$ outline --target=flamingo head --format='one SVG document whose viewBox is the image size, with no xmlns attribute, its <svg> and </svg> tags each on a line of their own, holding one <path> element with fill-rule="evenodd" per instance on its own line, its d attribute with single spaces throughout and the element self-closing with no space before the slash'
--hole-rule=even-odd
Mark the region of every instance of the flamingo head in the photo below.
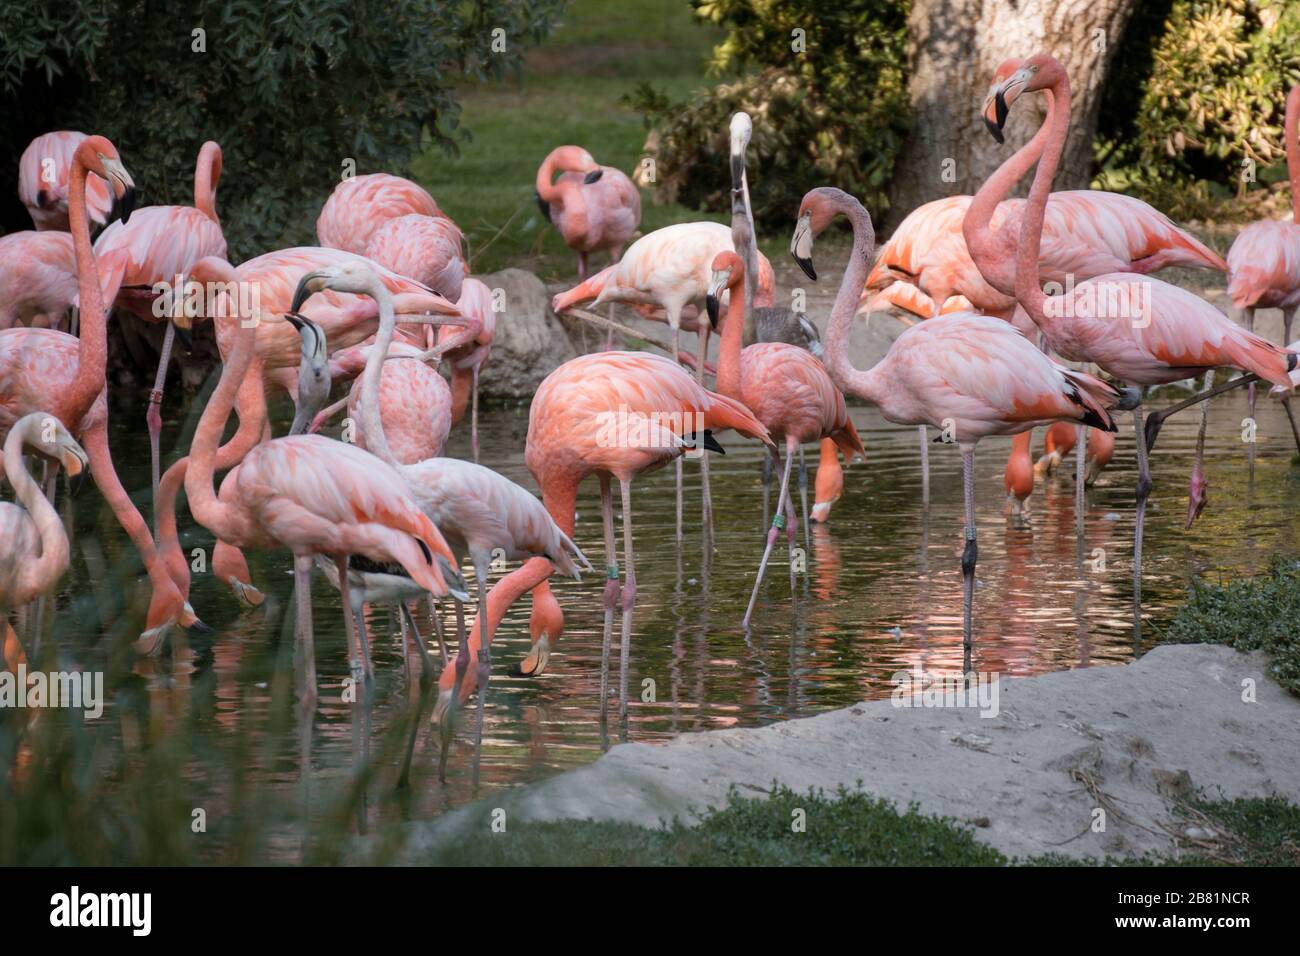
<svg viewBox="0 0 1300 956">
<path fill-rule="evenodd" d="M 1187 518 L 1185 528 L 1190 529 L 1206 504 L 1208 488 L 1208 480 L 1198 458 L 1194 465 L 1190 480 Z"/>
<path fill-rule="evenodd" d="M 744 265 L 740 257 L 734 251 L 724 250 L 717 254 L 712 263 L 712 273 L 706 297 L 706 306 L 711 326 L 716 329 L 718 325 L 720 302 L 722 294 L 744 283 Z"/>
<path fill-rule="evenodd" d="M 59 463 L 68 474 L 71 489 L 75 492 L 79 484 L 79 480 L 88 466 L 88 455 L 58 418 L 44 413 L 31 413 L 35 421 L 35 427 L 28 431 L 27 447 L 43 457 Z"/>
<path fill-rule="evenodd" d="M 745 173 L 745 152 L 752 136 L 752 120 L 747 113 L 741 111 L 734 114 L 730 123 L 730 152 L 733 183 L 733 189 L 737 188 Z"/>
<path fill-rule="evenodd" d="M 860 203 L 852 196 L 840 189 L 822 186 L 814 188 L 805 194 L 801 203 L 791 245 L 791 254 L 807 276 L 814 281 L 818 278 L 812 261 L 813 240 L 824 231 L 837 214 L 847 213 L 855 207 L 866 213 Z"/>
<path fill-rule="evenodd" d="M 1004 141 L 1003 131 L 1010 106 L 1022 93 L 1039 91 L 1049 88 L 1064 78 L 1064 68 L 1056 59 L 1047 54 L 1037 54 L 1027 59 L 1012 58 L 1003 62 L 996 71 L 982 110 L 982 116 L 987 129 L 996 141 L 1000 143 Z"/>
<path fill-rule="evenodd" d="M 99 175 L 107 181 L 113 193 L 115 212 L 119 212 L 123 223 L 127 222 L 134 206 L 135 188 L 133 180 L 121 161 L 116 147 L 105 137 L 98 135 L 91 135 L 82 140 L 75 153 L 75 161 L 89 172 Z"/>
<path fill-rule="evenodd" d="M 382 284 L 376 271 L 365 259 L 357 258 L 329 268 L 310 271 L 301 277 L 293 297 L 290 312 L 299 313 L 303 304 L 311 295 L 325 290 L 373 296 Z"/>
</svg>

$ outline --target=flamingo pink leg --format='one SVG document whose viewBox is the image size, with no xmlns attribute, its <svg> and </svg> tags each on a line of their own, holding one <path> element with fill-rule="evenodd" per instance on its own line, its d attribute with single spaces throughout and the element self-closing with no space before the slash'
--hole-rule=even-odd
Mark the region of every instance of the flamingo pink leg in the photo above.
<svg viewBox="0 0 1300 956">
<path fill-rule="evenodd" d="M 602 518 L 607 568 L 603 599 L 604 614 L 602 644 L 600 691 L 602 727 L 607 721 L 607 713 L 609 678 L 609 661 L 612 644 L 613 619 L 621 597 L 618 560 L 615 539 L 612 497 L 609 476 L 603 474 L 599 476 L 601 492 Z"/>
<path fill-rule="evenodd" d="M 975 581 L 975 570 L 978 556 L 974 485 L 974 445 L 962 444 L 963 482 L 965 505 L 965 544 L 961 562 L 963 578 L 963 672 L 970 675 L 973 663 L 973 600 Z"/>
<path fill-rule="evenodd" d="M 160 410 L 175 333 L 175 326 L 168 320 L 161 350 L 153 388 L 150 393 L 146 419 L 151 449 L 152 505 L 155 515 L 160 477 L 160 437 L 162 424 Z"/>
<path fill-rule="evenodd" d="M 625 724 L 628 713 L 628 699 L 627 694 L 631 636 L 636 590 L 636 581 L 633 544 L 632 509 L 629 479 L 620 479 L 623 511 L 624 551 L 626 571 L 622 595 L 622 627 L 620 651 L 620 718 Z"/>
<path fill-rule="evenodd" d="M 777 510 L 768 533 L 765 547 L 747 610 L 742 622 L 742 626 L 749 627 L 759 591 L 772 550 L 776 542 L 778 534 L 785 524 L 784 504 L 788 496 L 788 486 L 793 458 L 792 449 L 788 447 L 783 470 L 783 475 L 777 501 Z M 770 452 L 775 456 L 777 452 Z"/>
</svg>

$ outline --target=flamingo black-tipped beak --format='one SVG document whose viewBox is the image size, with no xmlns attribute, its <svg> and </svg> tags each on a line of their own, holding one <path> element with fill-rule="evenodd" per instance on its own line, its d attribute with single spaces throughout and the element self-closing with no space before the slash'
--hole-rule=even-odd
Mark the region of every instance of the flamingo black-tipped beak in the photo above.
<svg viewBox="0 0 1300 956">
<path fill-rule="evenodd" d="M 795 260 L 807 277 L 814 281 L 817 281 L 817 274 L 811 258 L 804 258 L 794 253 Z"/>
<path fill-rule="evenodd" d="M 294 313 L 300 312 L 303 303 L 315 293 L 323 288 L 324 273 L 317 271 L 313 271 L 305 274 L 300 280 L 294 294 L 289 312 Z"/>
<path fill-rule="evenodd" d="M 208 636 L 216 633 L 215 628 L 207 624 L 200 619 L 195 617 L 192 623 L 185 628 L 187 634 L 192 637 L 199 636 Z"/>
<path fill-rule="evenodd" d="M 716 330 L 718 325 L 720 310 L 718 297 L 711 293 L 706 296 L 706 309 L 709 319 L 711 327 Z"/>
<path fill-rule="evenodd" d="M 295 312 L 290 312 L 285 314 L 285 319 L 301 334 L 306 324 L 305 318 Z"/>
<path fill-rule="evenodd" d="M 986 105 L 983 114 L 983 120 L 986 128 L 995 141 L 1000 144 L 1005 142 L 1003 131 L 1008 113 L 1008 107 L 1003 90 L 999 89 L 993 95 L 990 101 L 986 101 Z"/>
<path fill-rule="evenodd" d="M 746 171 L 746 165 L 743 153 L 738 154 L 732 153 L 730 160 L 730 165 L 733 191 L 740 190 Z"/>
<path fill-rule="evenodd" d="M 1142 393 L 1140 389 L 1133 387 L 1120 388 L 1120 397 L 1115 406 L 1116 409 L 1122 411 L 1131 411 L 1137 408 L 1142 402 Z"/>
<path fill-rule="evenodd" d="M 535 190 L 534 195 L 535 200 L 543 216 L 548 222 L 552 221 L 551 214 L 550 204 L 541 198 L 540 193 Z"/>
<path fill-rule="evenodd" d="M 109 219 L 118 217 L 124 225 L 128 222 L 135 205 L 135 186 L 126 186 L 121 197 L 114 197 Z"/>
<path fill-rule="evenodd" d="M 717 441 L 714 437 L 712 431 L 707 429 L 703 432 L 702 447 L 705 451 L 713 452 L 718 454 L 725 455 L 725 450 Z"/>
<path fill-rule="evenodd" d="M 53 204 L 49 191 L 40 188 L 37 193 L 36 199 L 38 208 L 45 209 Z"/>
<path fill-rule="evenodd" d="M 587 173 L 583 180 L 584 184 L 590 185 L 600 180 L 603 174 L 603 169 L 598 168 Z"/>
<path fill-rule="evenodd" d="M 791 254 L 807 277 L 814 281 L 818 278 L 812 261 L 813 233 L 810 213 L 805 213 L 798 218 L 791 244 Z"/>
</svg>

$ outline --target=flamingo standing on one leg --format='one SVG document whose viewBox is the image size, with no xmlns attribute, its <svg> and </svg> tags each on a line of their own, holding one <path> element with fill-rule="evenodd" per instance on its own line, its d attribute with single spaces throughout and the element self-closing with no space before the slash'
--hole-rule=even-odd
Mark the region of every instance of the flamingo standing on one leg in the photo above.
<svg viewBox="0 0 1300 956">
<path fill-rule="evenodd" d="M 1235 367 L 1251 373 L 1151 415 L 1144 425 L 1141 403 L 1133 407 L 1139 469 L 1135 531 L 1134 582 L 1135 632 L 1140 630 L 1142 543 L 1146 503 L 1152 486 L 1147 455 L 1165 418 L 1184 408 L 1260 377 L 1287 388 L 1287 374 L 1298 358 L 1233 323 L 1217 309 L 1187 291 L 1137 273 L 1117 273 L 1086 280 L 1062 296 L 1049 299 L 1042 290 L 1037 269 L 1048 194 L 1067 136 L 1070 106 L 1069 79 L 1059 61 L 1042 53 L 1021 62 L 995 87 L 986 106 L 985 123 L 997 137 L 1011 104 L 1024 92 L 1050 90 L 1046 125 L 1051 126 L 1025 207 L 1015 265 L 1015 288 L 1019 302 L 1041 331 L 1049 347 L 1068 360 L 1093 363 L 1115 378 L 1137 385 L 1165 384 L 1222 367 Z M 1002 263 L 980 263 L 981 269 L 1003 270 Z M 1203 485 L 1192 489 L 1192 498 L 1205 494 Z"/>
<path fill-rule="evenodd" d="M 0 331 L 0 437 L 18 420 L 29 412 L 45 410 L 54 415 L 85 448 L 94 480 L 141 556 L 153 589 L 140 648 L 155 650 L 171 625 L 194 626 L 198 621 L 156 554 L 153 537 L 115 472 L 108 443 L 106 377 L 107 356 L 106 317 L 89 230 L 86 206 L 85 178 L 92 172 L 108 181 L 123 204 L 123 217 L 128 217 L 135 187 L 114 146 L 102 135 L 84 138 L 74 154 L 70 177 L 69 216 L 76 258 L 81 316 L 80 337 L 46 329 L 18 328 Z"/>
<path fill-rule="evenodd" d="M 636 589 L 630 482 L 638 475 L 660 468 L 687 450 L 681 435 L 693 433 L 710 448 L 709 431 L 730 429 L 773 446 L 765 428 L 742 403 L 704 388 L 675 361 L 643 352 L 605 351 L 572 359 L 551 373 L 536 390 L 531 407 L 525 461 L 542 489 L 543 503 L 562 531 L 571 536 L 574 528 L 578 486 L 584 478 L 594 475 L 600 479 L 607 572 L 601 682 L 602 715 L 608 698 L 609 659 L 614 611 L 623 606 L 620 684 L 620 715 L 626 717 L 631 628 Z M 541 674 L 549 660 L 550 648 L 546 635 L 559 635 L 564 618 L 551 592 L 548 579 L 553 569 L 549 561 L 534 558 L 498 582 L 488 599 L 487 622 L 489 636 L 511 603 L 528 590 L 534 593 L 534 616 L 545 623 L 533 628 L 534 644 L 520 673 Z M 620 592 L 610 482 L 618 480 L 622 491 L 626 576 Z M 462 699 L 474 688 L 472 669 L 461 686 Z M 445 670 L 439 682 L 444 692 L 452 692 L 453 680 Z M 471 649 L 478 647 L 482 622 L 478 622 L 470 636 Z"/>
<path fill-rule="evenodd" d="M 311 558 L 315 555 L 329 555 L 345 572 L 352 553 L 380 563 L 397 563 L 422 589 L 440 597 L 450 592 L 438 559 L 454 563 L 454 556 L 439 532 L 411 498 L 402 478 L 385 462 L 359 448 L 315 435 L 292 436 L 264 442 L 251 450 L 223 481 L 220 496 L 214 491 L 213 480 L 219 442 L 240 384 L 254 362 L 256 327 L 269 321 L 258 314 L 253 321 L 241 323 L 218 383 L 201 416 L 193 438 L 184 484 L 193 518 L 219 538 L 241 547 L 288 548 L 293 552 L 298 614 L 295 627 L 305 663 L 304 699 L 314 699 L 315 677 L 310 611 Z M 368 651 L 352 617 L 348 573 L 340 575 L 346 629 L 354 675 L 368 662 Z"/>
<path fill-rule="evenodd" d="M 725 290 L 730 296 L 718 361 L 718 391 L 746 405 L 766 428 L 774 442 L 784 441 L 786 455 L 776 509 L 743 623 L 748 628 L 771 551 L 786 519 L 787 542 L 792 552 L 796 538 L 797 517 L 789 493 L 790 468 L 801 443 L 831 439 L 850 458 L 866 454 L 850 418 L 845 401 L 820 360 L 804 349 L 782 343 L 757 343 L 742 350 L 745 303 L 744 263 L 735 252 L 720 252 L 712 262 L 713 275 L 707 302 L 711 322 L 717 319 L 719 299 Z M 792 598 L 796 573 L 791 562 Z M 779 463 L 780 453 L 773 449 L 774 465 Z"/>
<path fill-rule="evenodd" d="M 374 232 L 388 220 L 412 214 L 433 217 L 445 217 L 430 194 L 416 183 L 404 178 L 384 173 L 355 176 L 342 180 L 334 189 L 323 206 L 316 223 L 317 240 L 324 246 L 364 256 Z"/>
<path fill-rule="evenodd" d="M 23 459 L 24 447 L 62 464 L 70 478 L 80 475 L 88 463 L 86 453 L 57 418 L 45 412 L 34 412 L 26 415 L 13 425 L 4 443 L 5 473 L 14 488 L 16 503 L 0 502 L 0 626 L 8 629 L 7 612 L 22 607 L 49 591 L 68 568 L 70 556 L 68 537 L 58 514 L 27 470 Z"/>
<path fill-rule="evenodd" d="M 34 327 L 55 328 L 64 314 L 75 304 L 78 292 L 77 271 L 73 239 L 69 233 L 57 231 L 21 231 L 0 237 L 0 331 L 23 323 Z"/>
<path fill-rule="evenodd" d="M 1261 220 L 1246 226 L 1231 245 L 1227 259 L 1229 274 L 1228 292 L 1234 306 L 1244 313 L 1246 329 L 1254 331 L 1255 309 L 1276 307 L 1283 311 L 1283 345 L 1290 341 L 1295 312 L 1300 303 L 1300 140 L 1300 83 L 1290 89 L 1286 100 L 1284 134 L 1286 156 L 1291 195 L 1292 221 Z M 1248 390 L 1249 417 L 1254 418 L 1256 395 L 1253 383 Z M 1249 463 L 1253 470 L 1255 446 L 1251 443 L 1248 450 Z M 1290 415 L 1289 397 L 1283 400 Z"/>
<path fill-rule="evenodd" d="M 541 502 L 518 485 L 480 465 L 438 457 L 442 449 L 414 458 L 410 453 L 418 435 L 429 430 L 427 423 L 407 413 L 409 404 L 385 401 L 383 387 L 409 365 L 423 369 L 447 389 L 438 373 L 417 362 L 391 358 L 390 348 L 395 326 L 392 298 L 373 270 L 363 263 L 350 263 L 332 270 L 310 273 L 302 277 L 294 304 L 299 305 L 315 292 L 327 289 L 370 295 L 380 305 L 380 328 L 359 382 L 361 393 L 357 438 L 397 470 L 422 510 L 441 529 L 459 558 L 467 553 L 473 563 L 478 589 L 479 621 L 487 622 L 487 572 L 495 556 L 511 560 L 539 555 L 549 558 L 564 573 L 578 579 L 580 565 L 591 566 L 571 539 L 558 527 Z M 487 683 L 490 676 L 490 648 L 491 629 L 479 647 L 477 683 L 480 691 L 474 763 L 477 780 Z M 451 723 L 446 711 L 458 695 L 441 696 L 435 715 L 443 728 L 444 738 L 439 775 L 444 777 Z M 464 679 L 471 653 L 467 634 L 461 626 L 461 646 L 454 665 L 456 691 Z M 440 407 L 437 428 L 444 439 L 451 420 L 450 401 Z M 402 390 L 408 403 L 414 390 L 409 385 Z"/>
<path fill-rule="evenodd" d="M 23 152 L 19 164 L 18 195 L 31 216 L 37 231 L 69 231 L 69 188 L 74 154 L 87 135 L 77 131 L 56 131 L 36 137 Z M 112 195 L 108 182 L 93 173 L 85 182 L 85 200 L 88 219 L 98 225 L 104 225 L 112 202 Z"/>
<path fill-rule="evenodd" d="M 558 147 L 550 152 L 539 167 L 536 177 L 536 200 L 544 215 L 558 230 L 566 245 L 577 252 L 579 283 L 588 277 L 588 254 L 608 249 L 613 263 L 618 263 L 622 251 L 640 226 L 641 200 L 636 186 L 626 174 L 613 167 L 598 165 L 586 149 L 572 145 Z"/>
<path fill-rule="evenodd" d="M 866 372 L 853 368 L 847 354 L 849 330 L 867 278 L 874 237 L 869 214 L 856 199 L 837 189 L 822 186 L 807 193 L 802 202 L 791 248 L 802 269 L 815 280 L 811 258 L 813 239 L 840 213 L 850 218 L 855 242 L 836 300 L 827 337 L 827 362 L 836 385 L 877 405 L 886 419 L 903 424 L 929 424 L 952 432 L 962 449 L 966 514 L 966 546 L 962 560 L 964 591 L 963 645 L 965 670 L 970 671 L 973 638 L 973 589 L 977 553 L 974 496 L 974 450 L 978 440 L 989 435 L 1013 434 L 1058 420 L 1079 421 L 1114 430 L 1108 410 L 1119 402 L 1119 392 L 1094 377 L 1056 364 L 1005 321 L 966 312 L 929 320 L 903 332 L 878 364 Z"/>
<path fill-rule="evenodd" d="M 137 210 L 129 223 L 113 223 L 96 239 L 95 248 L 102 289 L 115 306 L 128 310 L 145 321 L 156 322 L 181 309 L 185 277 L 193 264 L 210 255 L 225 259 L 227 248 L 216 209 L 216 194 L 222 170 L 222 150 L 214 140 L 202 144 L 194 171 L 194 206 L 150 206 Z M 146 415 L 151 451 L 153 499 L 156 505 L 160 475 L 161 404 L 177 326 L 168 321 Z M 157 288 L 161 284 L 171 288 L 171 295 L 160 298 Z"/>
</svg>

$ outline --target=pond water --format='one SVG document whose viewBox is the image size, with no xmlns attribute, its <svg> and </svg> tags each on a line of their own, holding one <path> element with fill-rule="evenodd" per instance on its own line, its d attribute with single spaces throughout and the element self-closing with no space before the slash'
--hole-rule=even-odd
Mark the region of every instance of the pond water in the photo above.
<svg viewBox="0 0 1300 956">
<path fill-rule="evenodd" d="M 686 463 L 688 524 L 684 554 L 674 548 L 673 468 L 644 477 L 632 486 L 639 584 L 631 655 L 629 740 L 656 741 L 683 732 L 771 723 L 890 694 L 890 675 L 917 662 L 930 669 L 961 668 L 961 467 L 956 447 L 931 445 L 932 502 L 922 508 L 916 430 L 887 423 L 870 407 L 851 409 L 869 459 L 846 470 L 846 489 L 828 525 L 813 527 L 807 575 L 792 602 L 783 542 L 777 547 L 750 633 L 740 627 L 763 543 L 759 445 L 728 434 L 711 462 L 716 520 L 713 553 L 701 554 L 698 463 Z M 445 786 L 437 780 L 438 733 L 419 721 L 409 791 L 396 795 L 394 785 L 416 696 L 388 610 L 370 611 L 378 681 L 367 727 L 340 695 L 348 670 L 338 596 L 318 574 L 314 590 L 319 698 L 306 743 L 288 700 L 292 655 L 292 581 L 287 553 L 249 554 L 255 581 L 269 596 L 263 608 L 244 614 L 210 574 L 196 574 L 191 603 L 216 634 L 191 639 L 157 658 L 135 661 L 125 649 L 141 625 L 137 560 L 92 486 L 74 499 L 76 536 L 72 569 L 61 584 L 52 639 L 62 666 L 107 670 L 109 704 L 99 724 L 101 742 L 130 756 L 174 745 L 178 780 L 161 781 L 219 818 L 250 785 L 289 798 L 297 792 L 305 745 L 313 790 L 348 783 L 364 751 L 372 761 L 360 812 L 350 816 L 344 829 L 369 829 L 392 820 L 428 818 L 473 798 L 468 722 L 459 727 Z M 1006 517 L 1001 475 L 1010 440 L 987 440 L 977 452 L 979 529 L 974 658 L 976 669 L 1012 676 L 1126 662 L 1134 657 L 1131 572 L 1135 463 L 1130 416 L 1125 416 L 1114 459 L 1088 496 L 1083 540 L 1076 533 L 1072 462 L 1036 489 L 1023 527 Z M 1232 576 L 1262 571 L 1276 551 L 1294 551 L 1300 517 L 1293 505 L 1300 479 L 1287 419 L 1274 401 L 1260 398 L 1258 457 L 1252 481 L 1241 436 L 1246 396 L 1238 391 L 1215 401 L 1207 446 L 1210 503 L 1192 532 L 1183 531 L 1187 482 L 1199 413 L 1188 411 L 1168 422 L 1153 457 L 1154 488 L 1146 538 L 1145 640 L 1149 642 L 1182 601 L 1191 575 Z M 498 630 L 484 736 L 481 795 L 591 762 L 603 751 L 598 697 L 603 579 L 556 582 L 567 625 L 544 676 L 514 679 L 506 673 L 528 650 L 527 602 L 521 602 Z M 523 458 L 527 407 L 488 409 L 480 419 L 485 463 L 533 489 Z M 142 404 L 114 401 L 113 449 L 125 481 L 148 516 L 148 450 Z M 598 568 L 603 564 L 597 482 L 582 487 L 576 538 Z M 203 399 L 169 398 L 164 451 L 186 446 Z M 185 549 L 211 548 L 211 536 L 181 513 Z M 240 832 L 227 826 L 208 852 L 216 858 Z M 468 431 L 456 431 L 449 452 L 468 455 Z M 653 702 L 640 699 L 645 679 L 654 681 Z M 331 813 L 329 801 L 317 800 L 308 813 Z M 291 856 L 291 840 L 267 854 Z"/>
</svg>

